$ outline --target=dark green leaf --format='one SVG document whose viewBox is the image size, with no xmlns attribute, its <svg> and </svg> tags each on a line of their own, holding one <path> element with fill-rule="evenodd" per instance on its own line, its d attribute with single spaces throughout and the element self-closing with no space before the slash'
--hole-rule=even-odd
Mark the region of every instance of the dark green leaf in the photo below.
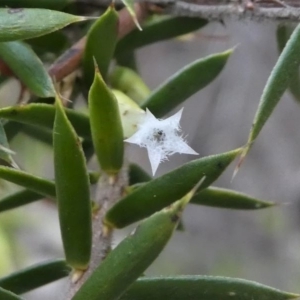
<svg viewBox="0 0 300 300">
<path fill-rule="evenodd" d="M 47 284 L 65 277 L 68 276 L 72 269 L 66 264 L 64 260 L 54 260 L 47 262 L 41 263 L 16 272 L 9 275 L 0 279 L 0 287 L 4 288 L 13 292 L 19 294 L 25 293 L 37 288 L 41 287 Z"/>
<path fill-rule="evenodd" d="M 150 175 L 144 171 L 141 167 L 136 164 L 130 164 L 129 169 L 129 185 L 133 185 L 138 183 L 150 181 L 152 179 Z"/>
<path fill-rule="evenodd" d="M 13 72 L 16 77 L 35 95 L 43 98 L 54 97 L 55 91 L 52 81 L 48 73 L 45 69 L 41 61 L 32 50 L 29 46 L 22 42 L 17 41 L 15 42 L 0 43 L 0 57 L 10 68 Z"/>
<path fill-rule="evenodd" d="M 89 181 L 84 154 L 82 148 L 81 143 L 66 114 L 58 94 L 56 97 L 56 112 L 53 133 L 56 193 L 57 197 L 60 225 L 65 254 L 67 263 L 76 269 L 83 270 L 87 268 L 90 260 L 92 239 L 91 210 L 91 205 L 89 189 Z"/>
<path fill-rule="evenodd" d="M 34 50 L 38 55 L 41 55 L 50 53 L 54 53 L 57 55 L 61 54 L 63 50 L 67 48 L 70 43 L 67 36 L 64 32 L 60 31 L 56 31 L 49 34 L 32 39 L 26 40 L 26 41 Z"/>
<path fill-rule="evenodd" d="M 23 190 L 17 192 L 4 197 L 0 200 L 0 212 L 1 212 L 19 207 L 45 198 L 45 194 L 47 197 L 47 194 L 43 193 L 44 189 L 41 188 L 39 178 L 34 186 L 38 193 L 32 190 L 27 189 Z M 97 183 L 100 176 L 101 175 L 97 172 L 89 172 L 89 180 L 91 184 L 93 184 Z M 52 185 L 52 191 L 55 192 L 55 184 L 54 182 L 45 180 L 45 182 L 49 185 L 48 190 Z M 53 200 L 56 196 L 55 194 L 51 196 Z"/>
<path fill-rule="evenodd" d="M 14 169 L 9 167 L 0 166 L 0 178 L 11 182 L 15 184 L 19 185 L 48 197 L 54 198 L 55 196 L 55 186 L 53 182 L 46 179 L 40 177 L 34 176 L 23 171 Z"/>
<path fill-rule="evenodd" d="M 118 35 L 118 14 L 112 5 L 93 25 L 89 31 L 87 35 L 87 40 L 83 57 L 83 64 L 84 78 L 88 86 L 92 85 L 94 74 L 94 63 L 93 59 L 95 59 L 99 68 L 101 75 L 105 80 L 109 66 L 111 59 L 112 59 L 116 44 Z"/>
<path fill-rule="evenodd" d="M 7 196 L 1 199 L 0 200 L 0 212 L 2 212 L 22 206 L 34 202 L 43 198 L 44 198 L 44 196 L 31 190 L 29 190 L 25 189 Z"/>
<path fill-rule="evenodd" d="M 15 162 L 12 157 L 12 156 L 14 153 L 10 148 L 4 128 L 1 119 L 0 122 L 0 164 L 5 164 L 13 167 L 18 168 L 17 164 Z"/>
<path fill-rule="evenodd" d="M 142 222 L 136 231 L 122 241 L 105 259 L 82 286 L 78 292 L 73 298 L 73 300 L 109 300 L 118 299 L 131 284 L 147 269 L 160 253 L 166 245 L 178 223 L 181 212 L 186 203 L 186 199 L 177 202 L 172 206 L 157 213 Z"/>
<path fill-rule="evenodd" d="M 55 113 L 55 108 L 53 105 L 33 103 L 32 104 L 16 106 L 7 107 L 0 109 L 0 118 L 16 121 L 22 123 L 44 127 L 52 130 L 54 121 Z M 81 136 L 90 138 L 91 136 L 89 120 L 88 116 L 82 113 L 66 108 L 65 110 L 67 115 L 78 134 Z"/>
<path fill-rule="evenodd" d="M 299 68 L 300 60 L 300 23 L 294 31 L 282 52 L 277 61 L 270 75 L 263 91 L 257 111 L 251 129 L 246 146 L 240 161 L 242 161 L 250 149 L 263 127 L 267 121 L 289 85 L 292 77 Z"/>
<path fill-rule="evenodd" d="M 44 35 L 49 33 L 60 29 L 72 23 L 86 20 L 90 19 L 88 17 L 84 17 L 67 14 L 62 12 L 49 10 L 45 9 L 29 9 L 18 8 L 14 9 L 10 8 L 0 8 L 0 42 L 6 42 L 11 41 L 28 39 Z"/>
<path fill-rule="evenodd" d="M 2 288 L 0 288 L 0 299 L 3 300 L 20 300 L 24 299 L 20 297 L 9 291 Z"/>
<path fill-rule="evenodd" d="M 116 58 L 115 56 L 117 65 L 124 67 L 126 67 L 136 71 L 137 69 L 138 71 L 138 64 L 137 64 L 135 52 L 131 51 L 133 52 L 127 52 L 122 55 L 120 53 Z"/>
<path fill-rule="evenodd" d="M 0 0 L 0 4 L 1 6 L 10 7 L 26 7 L 31 8 L 29 7 L 36 8 L 40 8 L 57 9 L 62 8 L 68 4 L 69 3 L 73 2 L 73 0 Z"/>
<path fill-rule="evenodd" d="M 205 26 L 208 22 L 205 20 L 197 18 L 183 17 L 159 17 L 145 24 L 142 31 L 136 30 L 127 35 L 122 39 L 118 42 L 116 50 L 116 56 L 122 55 L 127 52 L 131 52 L 135 49 L 160 41 L 170 39 L 181 35 L 186 34 L 201 28 Z"/>
<path fill-rule="evenodd" d="M 206 188 L 216 180 L 241 151 L 241 149 L 237 149 L 232 151 L 216 155 L 206 157 L 189 162 L 171 172 L 150 181 L 123 198 L 109 210 L 105 217 L 105 221 L 112 226 L 121 228 L 140 220 L 169 205 L 182 197 L 204 176 L 206 177 L 204 182 L 201 186 L 201 189 Z"/>
<path fill-rule="evenodd" d="M 189 65 L 188 65 L 176 73 L 155 90 L 151 94 L 142 105 L 142 108 L 147 108 L 157 117 L 161 117 L 186 100 L 195 93 L 204 88 L 218 76 L 224 67 L 233 50 L 229 50 L 222 53 L 218 53 L 195 61 Z"/>
<path fill-rule="evenodd" d="M 23 125 L 21 131 L 27 135 L 41 142 L 51 146 L 51 148 L 53 144 L 53 140 L 52 131 L 46 128 L 34 126 L 32 125 Z"/>
<path fill-rule="evenodd" d="M 241 279 L 221 277 L 203 276 L 193 276 L 159 277 L 148 277 L 141 278 L 131 286 L 129 290 L 119 300 L 165 300 L 169 299 L 176 300 L 285 300 L 298 298 L 298 295 L 285 292 L 251 281 Z"/>
<path fill-rule="evenodd" d="M 221 188 L 211 187 L 206 189 L 205 189 L 194 195 L 190 203 L 202 205 L 222 208 L 247 210 L 260 209 L 270 207 L 275 205 L 275 203 L 271 202 L 264 201 L 251 197 L 248 195 L 231 190 Z"/>
<path fill-rule="evenodd" d="M 98 160 L 102 170 L 111 175 L 116 174 L 121 169 L 123 162 L 124 143 L 123 140 L 123 132 L 120 114 L 117 100 L 114 95 L 104 82 L 98 69 L 96 67 L 94 81 L 89 92 L 89 104 L 90 120 L 93 143 Z"/>
<path fill-rule="evenodd" d="M 277 41 L 279 52 L 281 53 L 285 46 L 293 31 L 295 27 L 294 26 L 286 25 L 279 25 L 277 29 Z M 289 88 L 291 93 L 294 97 L 296 101 L 300 102 L 300 81 L 299 68 L 295 68 L 294 72 L 295 73 L 290 76 L 290 81 Z"/>
</svg>

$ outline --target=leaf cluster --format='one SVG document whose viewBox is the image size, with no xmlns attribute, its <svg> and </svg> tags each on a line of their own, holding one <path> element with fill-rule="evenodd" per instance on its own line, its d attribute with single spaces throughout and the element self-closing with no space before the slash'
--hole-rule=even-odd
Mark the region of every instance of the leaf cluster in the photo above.
<svg viewBox="0 0 300 300">
<path fill-rule="evenodd" d="M 135 59 L 135 53 L 138 48 L 193 32 L 205 26 L 209 22 L 201 19 L 153 15 L 140 25 L 135 14 L 133 1 L 123 1 L 137 25 L 136 29 L 123 37 L 119 37 L 119 13 L 112 4 L 99 18 L 77 16 L 75 2 L 71 0 L 0 0 L 0 66 L 3 82 L 10 76 L 16 77 L 30 97 L 26 101 L 20 94 L 20 102 L 0 109 L 0 156 L 1 160 L 0 178 L 18 185 L 23 189 L 0 199 L 0 213 L 48 198 L 57 206 L 65 258 L 43 263 L 16 272 L 0 279 L 0 299 L 22 299 L 22 294 L 66 276 L 75 281 L 91 268 L 93 261 L 92 250 L 93 236 L 100 234 L 93 231 L 93 222 L 103 222 L 104 234 L 110 234 L 114 230 L 139 222 L 134 232 L 123 240 L 116 248 L 110 251 L 73 296 L 73 300 L 129 300 L 166 299 L 191 300 L 200 299 L 281 300 L 295 298 L 299 296 L 253 282 L 240 279 L 202 276 L 144 277 L 144 273 L 162 251 L 180 224 L 183 211 L 187 205 L 203 205 L 220 208 L 242 210 L 253 210 L 271 207 L 276 203 L 261 200 L 232 190 L 211 186 L 239 155 L 241 163 L 285 91 L 289 86 L 295 95 L 293 80 L 300 62 L 300 26 L 296 28 L 282 52 L 266 84 L 246 146 L 226 152 L 195 159 L 161 176 L 154 179 L 133 162 L 128 165 L 124 156 L 124 138 L 130 137 L 137 129 L 140 120 L 147 108 L 158 118 L 163 117 L 190 97 L 214 81 L 223 70 L 233 49 L 196 59 L 151 91 L 140 76 Z M 38 177 L 20 168 L 13 160 L 13 153 L 9 147 L 10 140 L 21 131 L 52 147 L 54 154 L 55 179 Z M 58 83 L 49 74 L 44 65 L 50 52 L 55 58 L 71 43 L 66 26 L 73 24 L 86 36 L 80 75 L 76 72 L 68 84 L 71 93 L 65 93 L 63 83 Z M 109 203 L 109 208 L 103 208 L 91 191 L 91 186 L 106 177 L 109 186 L 115 186 L 123 171 L 130 178 L 122 188 L 124 192 L 115 203 Z M 73 107 L 78 95 L 82 95 L 86 101 L 87 114 Z M 90 172 L 86 166 L 93 155 L 97 158 L 98 172 Z M 106 209 L 102 221 L 95 218 L 101 209 Z M 83 25 L 85 20 L 90 26 Z"/>
</svg>

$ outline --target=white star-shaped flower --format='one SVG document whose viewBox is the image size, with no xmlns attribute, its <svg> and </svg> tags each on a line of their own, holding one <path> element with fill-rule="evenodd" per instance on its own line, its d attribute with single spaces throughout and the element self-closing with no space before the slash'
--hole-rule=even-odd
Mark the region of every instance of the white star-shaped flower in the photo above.
<svg viewBox="0 0 300 300">
<path fill-rule="evenodd" d="M 197 155 L 198 153 L 193 150 L 190 146 L 189 147 L 180 133 L 181 129 L 179 125 L 183 109 L 183 108 L 172 116 L 164 120 L 158 119 L 147 109 L 143 121 L 138 126 L 137 132 L 124 141 L 131 143 L 147 148 L 149 158 L 153 175 L 154 175 L 158 167 L 161 162 L 167 160 L 170 155 L 176 153 Z"/>
</svg>

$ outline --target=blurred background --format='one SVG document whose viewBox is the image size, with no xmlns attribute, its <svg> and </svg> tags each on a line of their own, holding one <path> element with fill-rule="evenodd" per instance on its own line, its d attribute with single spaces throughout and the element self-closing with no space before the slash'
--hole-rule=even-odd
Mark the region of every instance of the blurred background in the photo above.
<svg viewBox="0 0 300 300">
<path fill-rule="evenodd" d="M 300 272 L 300 133 L 300 104 L 295 101 L 290 94 L 286 93 L 260 135 L 235 179 L 231 182 L 234 164 L 213 185 L 237 190 L 265 200 L 276 201 L 279 205 L 271 209 L 252 211 L 235 211 L 191 205 L 186 210 L 183 217 L 185 232 L 177 231 L 164 251 L 145 275 L 203 274 L 239 277 L 256 281 L 289 291 L 299 292 Z M 217 80 L 185 102 L 181 126 L 191 147 L 200 153 L 200 157 L 223 152 L 242 146 L 246 141 L 257 106 L 266 81 L 278 57 L 275 33 L 277 25 L 271 23 L 227 22 L 225 26 L 218 23 L 211 23 L 195 34 L 171 41 L 159 43 L 136 51 L 140 71 L 147 84 L 153 89 L 182 67 L 198 58 L 234 47 L 235 51 Z M 63 257 L 57 214 L 55 207 L 48 203 L 38 202 L 0 215 L 0 271 L 3 275 L 10 271 L 52 258 Z M 24 136 L 19 135 L 12 141 L 11 148 L 17 152 L 16 160 L 25 170 L 53 179 L 53 163 L 52 152 L 50 148 Z M 29 300 L 46 300 L 59 299 L 65 282 L 62 280 L 25 295 Z M 150 173 L 150 166 L 145 150 L 133 145 L 127 145 L 128 160 L 139 164 Z M 160 166 L 156 176 L 161 175 L 196 157 L 185 155 L 175 155 Z M 115 234 L 115 246 L 133 227 L 120 231 Z M 1 181 L 3 193 L 8 193 L 12 187 Z M 15 257 L 19 260 L 1 259 L 1 257 Z M 1 89 L 0 97 L 6 92 Z"/>
</svg>

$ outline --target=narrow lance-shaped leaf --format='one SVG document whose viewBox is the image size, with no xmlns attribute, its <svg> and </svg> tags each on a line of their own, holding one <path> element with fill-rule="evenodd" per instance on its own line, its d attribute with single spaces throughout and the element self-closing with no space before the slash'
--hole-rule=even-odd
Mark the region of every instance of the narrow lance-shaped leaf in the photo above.
<svg viewBox="0 0 300 300">
<path fill-rule="evenodd" d="M 276 204 L 273 202 L 269 202 L 254 198 L 246 194 L 227 189 L 214 187 L 210 187 L 195 194 L 193 198 L 191 199 L 190 203 L 214 207 L 224 208 L 231 209 L 236 209 L 249 210 L 266 208 L 274 206 Z"/>
<path fill-rule="evenodd" d="M 31 8 L 29 7 L 36 8 L 40 8 L 57 9 L 62 8 L 68 4 L 74 1 L 75 0 L 37 0 L 39 1 L 33 0 L 0 0 L 0 6 L 9 7 L 16 7 Z"/>
<path fill-rule="evenodd" d="M 16 77 L 33 93 L 37 96 L 46 98 L 49 97 L 54 97 L 55 93 L 54 87 L 52 83 L 51 79 L 48 73 L 40 60 L 29 46 L 22 42 L 17 41 L 13 42 L 0 43 L 0 57 L 10 68 L 13 72 Z"/>
<path fill-rule="evenodd" d="M 1 287 L 17 294 L 25 293 L 65 277 L 69 275 L 71 269 L 64 260 L 54 260 L 31 266 L 20 271 L 18 271 L 0 279 L 0 287 Z"/>
<path fill-rule="evenodd" d="M 50 196 L 52 199 L 56 198 L 55 186 L 54 182 L 39 178 L 32 177 L 32 184 L 30 185 L 32 189 L 27 189 L 16 192 L 6 196 L 0 199 L 0 212 L 2 212 L 22 206 L 46 198 L 44 196 L 49 197 L 49 189 L 52 194 Z M 89 179 L 91 185 L 97 183 L 100 175 L 98 172 L 89 172 Z M 24 186 L 26 186 L 26 182 L 24 182 Z M 42 180 L 43 185 L 40 184 Z M 45 185 L 45 187 L 42 186 Z"/>
<path fill-rule="evenodd" d="M 35 9 L 27 8 L 29 9 L 18 8 L 14 9 L 10 8 L 0 8 L 0 42 L 6 42 L 11 41 L 28 39 L 36 37 L 47 34 L 60 29 L 72 23 L 77 22 L 88 20 L 90 18 L 86 17 L 77 16 L 57 11 L 44 9 Z"/>
<path fill-rule="evenodd" d="M 273 69 L 264 88 L 257 111 L 256 112 L 253 123 L 244 152 L 241 157 L 239 165 L 247 154 L 260 132 L 288 87 L 292 77 L 299 68 L 300 60 L 300 23 L 294 31 L 278 59 L 276 64 Z"/>
<path fill-rule="evenodd" d="M 139 30 L 143 30 L 142 29 L 139 23 L 135 12 L 134 5 L 134 0 L 122 0 L 122 1 L 127 8 L 127 9 L 129 13 L 132 17 L 134 22 Z"/>
<path fill-rule="evenodd" d="M 25 189 L 12 194 L 0 199 L 0 212 L 2 212 L 22 206 L 34 202 L 43 198 L 44 198 L 44 196 L 31 190 Z"/>
<path fill-rule="evenodd" d="M 201 187 L 201 189 L 208 187 L 212 183 L 220 176 L 230 163 L 234 160 L 236 156 L 240 154 L 241 149 L 237 149 L 232 151 L 216 155 L 206 157 L 192 161 L 162 176 L 152 180 L 123 198 L 108 211 L 105 218 L 105 222 L 115 227 L 121 228 L 140 220 L 169 205 L 185 195 L 203 176 L 205 176 L 205 180 Z"/>
<path fill-rule="evenodd" d="M 10 148 L 5 131 L 3 125 L 1 118 L 0 121 L 0 164 L 6 164 L 9 166 L 13 167 L 18 168 L 18 166 L 15 162 L 12 157 L 13 154 L 15 154 Z"/>
<path fill-rule="evenodd" d="M 140 279 L 132 285 L 129 289 L 119 300 L 164 300 L 168 299 L 177 300 L 218 300 L 216 299 L 229 300 L 235 299 L 242 300 L 285 300 L 298 298 L 299 295 L 289 293 L 255 282 L 241 279 L 233 278 L 194 275 L 194 276 L 159 277 L 145 277 Z"/>
<path fill-rule="evenodd" d="M 111 72 L 110 80 L 112 87 L 125 93 L 126 95 L 140 105 L 150 94 L 150 90 L 139 75 L 131 69 L 123 67 L 116 67 L 112 73 Z"/>
<path fill-rule="evenodd" d="M 146 99 L 142 105 L 142 108 L 147 108 L 157 117 L 161 117 L 186 100 L 191 96 L 206 86 L 216 78 L 224 68 L 228 59 L 232 53 L 232 49 L 228 51 L 211 55 L 202 59 L 199 59 L 188 65 L 176 73 L 150 94 L 150 96 Z"/>
<path fill-rule="evenodd" d="M 55 108 L 53 105 L 37 103 L 33 103 L 31 104 L 7 107 L 0 109 L 0 118 L 18 122 L 25 124 L 32 125 L 48 129 L 53 129 L 53 125 L 55 114 Z M 144 114 L 144 110 L 138 107 L 136 103 L 130 99 L 120 91 L 113 91 L 116 98 L 121 116 L 121 121 L 123 125 L 124 138 L 128 138 L 130 136 L 136 131 L 138 122 Z M 67 116 L 78 135 L 91 140 L 91 131 L 90 127 L 89 116 L 84 113 L 79 112 L 72 109 L 64 108 Z M 31 130 L 32 135 L 42 134 L 35 131 L 35 133 Z M 4 125 L 4 128 L 10 127 L 10 123 Z M 24 128 L 24 131 L 29 132 L 30 128 Z M 44 138 L 49 141 L 46 135 Z M 23 130 L 21 127 L 19 130 Z"/>
<path fill-rule="evenodd" d="M 193 197 L 190 202 L 192 204 L 202 205 L 207 206 L 221 208 L 243 210 L 253 210 L 266 208 L 271 207 L 276 205 L 276 203 L 254 198 L 246 194 L 238 192 L 233 190 L 215 187 L 208 187 L 196 193 Z M 130 186 L 126 188 L 126 192 L 129 194 L 145 185 L 145 182 L 137 182 Z"/>
<path fill-rule="evenodd" d="M 138 64 L 137 66 L 136 56 L 134 51 L 130 51 L 132 52 L 126 52 L 121 55 L 119 55 L 115 57 L 116 61 L 116 64 L 119 66 L 126 67 L 136 71 L 138 70 Z"/>
<path fill-rule="evenodd" d="M 56 192 L 58 202 L 58 206 L 60 225 L 64 249 L 67 263 L 75 269 L 83 270 L 87 268 L 90 260 L 92 239 L 91 216 L 91 205 L 89 189 L 89 182 L 85 159 L 80 141 L 67 117 L 60 98 L 57 94 L 56 99 L 56 112 L 53 137 Z"/>
<path fill-rule="evenodd" d="M 113 56 L 118 36 L 118 14 L 113 6 L 110 6 L 104 14 L 98 18 L 90 29 L 87 35 L 87 39 L 84 53 L 83 58 L 83 64 L 84 78 L 87 85 L 89 86 L 93 83 L 94 69 L 94 63 L 93 59 L 95 59 L 98 65 L 100 72 L 105 80 L 109 65 L 111 60 Z"/>
<path fill-rule="evenodd" d="M 111 175 L 116 174 L 121 169 L 123 162 L 123 153 L 124 149 L 123 142 L 123 133 L 120 115 L 117 101 L 114 95 L 106 85 L 102 78 L 98 68 L 96 66 L 94 81 L 89 92 L 89 104 L 90 120 L 93 143 L 98 160 L 102 170 Z"/>
<path fill-rule="evenodd" d="M 52 147 L 53 143 L 53 138 L 52 131 L 46 128 L 34 126 L 32 125 L 23 125 L 21 129 L 21 132 L 43 143 Z"/>
<path fill-rule="evenodd" d="M 41 56 L 46 55 L 49 53 L 56 54 L 54 55 L 59 55 L 71 45 L 71 42 L 68 37 L 65 31 L 55 31 L 55 32 L 35 38 L 26 40 L 26 44 L 27 42 L 33 49 L 38 56 Z M 53 73 L 50 72 L 51 76 Z"/>
<path fill-rule="evenodd" d="M 109 300 L 118 299 L 133 282 L 147 269 L 160 253 L 166 245 L 178 223 L 182 211 L 192 195 L 193 191 L 181 200 L 175 203 L 171 206 L 153 215 L 141 223 L 132 234 L 123 240 L 105 259 L 81 287 L 78 292 L 73 298 L 73 300 L 83 300 L 87 299 L 92 300 Z"/>
<path fill-rule="evenodd" d="M 25 187 L 31 190 L 41 194 L 48 197 L 54 198 L 55 196 L 55 186 L 53 182 L 49 180 L 39 177 L 30 174 L 23 171 L 14 169 L 9 167 L 0 166 L 0 178 L 21 186 Z"/>
<path fill-rule="evenodd" d="M 290 25 L 284 25 L 280 24 L 277 29 L 277 41 L 279 52 L 280 54 L 284 48 L 294 29 L 294 27 Z M 299 68 L 295 68 L 294 72 L 295 73 L 290 76 L 290 80 L 289 87 L 291 93 L 294 97 L 296 101 L 300 102 L 300 81 Z"/>
<path fill-rule="evenodd" d="M 13 293 L 0 287 L 0 299 L 7 300 L 24 300 L 24 299 Z"/>
<path fill-rule="evenodd" d="M 173 38 L 177 36 L 189 33 L 203 27 L 208 23 L 207 20 L 197 18 L 183 17 L 157 17 L 150 21 L 151 22 L 146 22 L 143 26 L 143 31 L 136 30 L 127 35 L 122 39 L 118 42 L 115 54 L 117 57 L 123 55 L 124 53 L 131 52 L 135 49 L 160 41 Z"/>
<path fill-rule="evenodd" d="M 139 183 L 150 181 L 152 178 L 150 175 L 139 166 L 135 164 L 130 164 L 129 169 L 129 185 L 133 185 Z"/>
<path fill-rule="evenodd" d="M 35 103 L 24 105 L 7 107 L 0 109 L 0 117 L 9 120 L 16 121 L 21 123 L 33 125 L 50 129 L 52 130 L 55 116 L 55 107 L 52 105 Z M 65 108 L 66 113 L 70 121 L 74 127 L 79 136 L 90 138 L 91 136 L 89 120 L 88 116 L 82 113 L 75 111 L 72 109 Z"/>
</svg>

